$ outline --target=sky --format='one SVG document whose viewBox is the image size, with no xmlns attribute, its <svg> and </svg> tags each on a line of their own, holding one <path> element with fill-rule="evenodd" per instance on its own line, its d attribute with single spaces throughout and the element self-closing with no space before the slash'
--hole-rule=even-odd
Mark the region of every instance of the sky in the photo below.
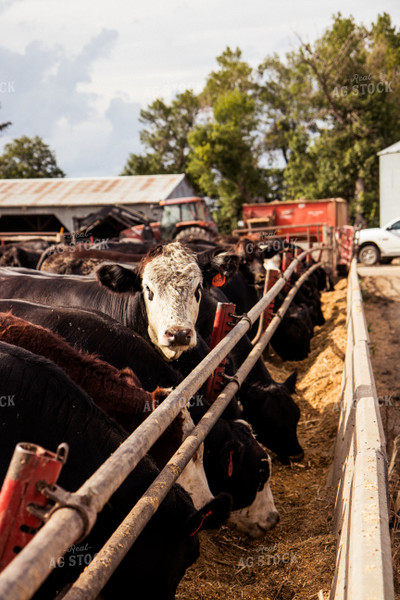
<svg viewBox="0 0 400 600">
<path fill-rule="evenodd" d="M 142 125 L 139 121 L 140 110 L 159 97 L 168 102 L 178 93 L 188 89 L 200 92 L 208 74 L 217 67 L 216 59 L 227 46 L 241 48 L 243 59 L 255 67 L 267 56 L 276 53 L 282 56 L 298 47 L 298 35 L 303 41 L 314 42 L 332 22 L 332 15 L 341 12 L 343 16 L 353 16 L 356 22 L 369 25 L 383 12 L 389 13 L 395 26 L 400 27 L 400 0 L 303 0 L 119 0 L 0 0 L 0 123 L 11 120 L 12 124 L 0 137 L 0 153 L 8 142 L 23 135 L 40 136 L 55 154 L 58 164 L 69 177 L 111 176 L 120 174 L 130 154 L 143 152 L 139 138 Z"/>
</svg>

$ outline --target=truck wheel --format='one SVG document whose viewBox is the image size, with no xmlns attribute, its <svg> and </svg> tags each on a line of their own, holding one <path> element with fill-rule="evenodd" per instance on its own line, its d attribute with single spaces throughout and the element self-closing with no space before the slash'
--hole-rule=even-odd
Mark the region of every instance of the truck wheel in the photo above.
<svg viewBox="0 0 400 600">
<path fill-rule="evenodd" d="M 205 229 L 195 226 L 191 226 L 193 227 L 188 227 L 181 230 L 178 233 L 175 237 L 176 240 L 180 240 L 189 237 L 199 238 L 211 241 L 212 237 L 210 233 Z"/>
<path fill-rule="evenodd" d="M 377 247 L 371 244 L 369 244 L 362 247 L 360 251 L 358 256 L 360 261 L 367 266 L 371 266 L 375 264 L 379 261 L 379 251 Z"/>
</svg>

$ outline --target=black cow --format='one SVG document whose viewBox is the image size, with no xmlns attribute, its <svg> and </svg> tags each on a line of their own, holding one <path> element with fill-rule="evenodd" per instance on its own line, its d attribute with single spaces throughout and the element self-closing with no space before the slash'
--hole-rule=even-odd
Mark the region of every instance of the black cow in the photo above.
<svg viewBox="0 0 400 600">
<path fill-rule="evenodd" d="M 0 480 L 4 477 L 15 446 L 18 442 L 28 441 L 54 451 L 60 442 L 68 442 L 70 449 L 68 460 L 62 471 L 58 484 L 73 492 L 110 456 L 126 438 L 126 433 L 95 406 L 88 396 L 51 362 L 15 346 L 0 342 L 0 371 L 1 391 L 9 400 L 7 407 L 3 407 L 0 422 Z M 128 589 L 132 594 L 155 600 L 173 600 L 177 586 L 187 567 L 195 561 L 199 554 L 199 541 L 194 533 L 210 509 L 212 514 L 204 520 L 204 527 L 217 527 L 228 513 L 231 498 L 227 496 L 211 503 L 199 511 L 195 510 L 188 494 L 179 485 L 174 485 L 159 509 L 102 592 L 104 599 L 126 597 Z M 158 471 L 151 459 L 145 457 L 115 493 L 99 515 L 95 526 L 84 541 L 92 558 L 154 479 Z M 39 600 L 52 599 L 63 587 L 76 578 L 82 568 L 75 559 L 67 554 L 63 566 L 55 569 L 35 597 Z"/>
<path fill-rule="evenodd" d="M 14 315 L 46 328 L 59 335 L 79 351 L 95 354 L 118 369 L 130 368 L 135 372 L 145 390 L 150 391 L 154 390 L 155 380 L 162 387 L 176 387 L 182 379 L 180 372 L 173 368 L 173 363 L 168 363 L 162 360 L 160 354 L 142 337 L 109 316 L 96 311 L 91 312 L 83 309 L 58 307 L 53 307 L 22 300 L 8 300 L 0 299 L 0 312 L 12 311 Z"/>
<path fill-rule="evenodd" d="M 301 460 L 305 454 L 299 443 L 296 430 L 300 415 L 300 409 L 291 397 L 295 390 L 297 375 L 297 370 L 282 384 L 274 381 L 260 357 L 256 362 L 236 396 L 243 406 L 243 418 L 252 425 L 259 441 L 277 454 L 280 461 L 286 463 L 290 460 Z M 211 339 L 213 318 L 216 310 L 217 301 L 208 293 L 204 293 L 202 297 L 197 325 L 201 334 L 208 343 Z M 245 334 L 230 353 L 227 368 L 228 375 L 234 373 L 240 365 L 245 360 L 252 348 L 249 338 Z M 228 301 L 222 292 L 220 292 L 220 301 Z"/>
<path fill-rule="evenodd" d="M 58 246 L 57 251 L 50 254 L 45 258 L 41 260 L 39 267 L 41 271 L 50 272 L 61 274 L 71 274 L 86 275 L 91 273 L 101 264 L 105 262 L 117 262 L 125 264 L 138 264 L 143 257 L 140 253 L 135 255 L 107 250 L 90 249 L 83 249 L 79 247 Z"/>
<path fill-rule="evenodd" d="M 9 244 L 2 248 L 0 259 L 0 265 L 4 266 L 23 267 L 35 269 L 37 264 L 44 249 L 48 246 L 48 242 L 40 240 Z"/>
</svg>

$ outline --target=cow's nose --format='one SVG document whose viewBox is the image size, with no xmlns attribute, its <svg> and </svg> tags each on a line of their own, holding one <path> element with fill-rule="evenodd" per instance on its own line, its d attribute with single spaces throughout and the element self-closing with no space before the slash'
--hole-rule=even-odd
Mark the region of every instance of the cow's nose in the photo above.
<svg viewBox="0 0 400 600">
<path fill-rule="evenodd" d="M 279 522 L 280 520 L 280 516 L 278 512 L 276 511 L 274 511 L 270 516 L 270 529 L 274 528 Z"/>
<path fill-rule="evenodd" d="M 274 511 L 269 514 L 267 519 L 265 523 L 262 525 L 258 524 L 259 528 L 264 530 L 265 532 L 270 530 L 271 529 L 272 529 L 278 524 L 280 520 L 280 516 L 278 512 Z"/>
<path fill-rule="evenodd" d="M 192 330 L 189 328 L 171 327 L 170 329 L 166 330 L 164 335 L 167 339 L 170 345 L 189 345 L 193 334 Z"/>
</svg>

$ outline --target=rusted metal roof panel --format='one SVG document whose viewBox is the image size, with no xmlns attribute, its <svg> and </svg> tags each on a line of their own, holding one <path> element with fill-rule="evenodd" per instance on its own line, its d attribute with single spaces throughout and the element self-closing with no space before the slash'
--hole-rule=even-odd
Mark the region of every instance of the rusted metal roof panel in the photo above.
<svg viewBox="0 0 400 600">
<path fill-rule="evenodd" d="M 181 196 L 180 189 L 182 182 L 186 189 L 191 186 L 183 174 L 175 174 L 171 175 L 131 176 L 87 178 L 32 179 L 0 180 L 0 208 L 13 207 L 64 207 L 102 205 L 146 203 L 151 204 L 172 196 L 177 190 L 177 196 Z"/>
</svg>

